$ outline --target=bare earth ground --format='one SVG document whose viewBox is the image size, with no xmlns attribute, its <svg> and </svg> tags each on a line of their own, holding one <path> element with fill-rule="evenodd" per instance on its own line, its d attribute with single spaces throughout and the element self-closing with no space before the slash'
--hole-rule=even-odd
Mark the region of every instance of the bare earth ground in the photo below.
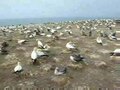
<svg viewBox="0 0 120 90">
<path fill-rule="evenodd" d="M 67 35 L 63 36 L 60 40 L 56 40 L 54 41 L 50 38 L 49 38 L 42 36 L 38 36 L 32 39 L 26 39 L 29 41 L 22 45 L 18 45 L 17 43 L 17 39 L 24 39 L 24 35 L 20 35 L 16 32 L 12 33 L 11 37 L 12 41 L 7 41 L 9 38 L 6 38 L 2 36 L 0 38 L 1 43 L 4 39 L 5 40 L 9 43 L 9 47 L 8 48 L 9 54 L 7 55 L 0 55 L 0 87 L 15 86 L 20 86 L 24 87 L 26 86 L 47 87 L 68 87 L 72 86 L 73 87 L 78 86 L 99 87 L 119 87 L 120 85 L 120 65 L 119 59 L 117 62 L 111 61 L 110 57 L 109 52 L 114 50 L 115 49 L 120 47 L 120 46 L 115 44 L 120 44 L 120 42 L 118 41 L 111 41 L 104 38 L 104 40 L 106 44 L 102 46 L 96 43 L 96 36 L 88 37 L 90 36 L 81 36 L 80 33 L 79 29 L 76 28 L 75 25 L 72 25 L 73 36 Z M 45 43 L 46 43 L 51 46 L 50 53 L 50 57 L 46 58 L 39 59 L 39 64 L 34 66 L 33 64 L 32 66 L 30 55 L 34 47 L 37 46 L 37 42 L 36 42 L 35 38 L 38 38 Z M 67 51 L 66 47 L 65 46 L 68 41 L 72 41 L 76 44 L 80 51 L 77 52 L 81 53 L 86 59 L 84 64 L 80 64 L 82 68 L 78 69 L 74 69 L 68 66 L 71 62 L 69 58 L 71 52 Z M 66 66 L 68 70 L 67 69 L 67 74 L 62 76 L 58 76 L 58 77 L 54 75 L 54 69 L 55 66 Z M 17 61 L 21 62 L 24 69 L 24 70 L 20 77 L 12 73 L 14 68 L 16 65 Z M 95 62 L 97 62 L 98 61 L 103 61 L 107 63 L 107 67 L 103 68 L 102 68 L 95 66 Z M 44 70 L 44 65 L 52 65 L 53 69 L 49 70 L 48 71 Z M 118 24 L 114 30 L 120 30 L 120 26 Z M 58 78 L 62 79 L 57 81 L 53 80 L 56 78 Z M 101 27 L 98 29 L 103 29 L 105 30 L 107 28 Z M 63 40 L 62 38 L 67 38 Z M 62 81 L 63 78 L 64 80 Z"/>
</svg>

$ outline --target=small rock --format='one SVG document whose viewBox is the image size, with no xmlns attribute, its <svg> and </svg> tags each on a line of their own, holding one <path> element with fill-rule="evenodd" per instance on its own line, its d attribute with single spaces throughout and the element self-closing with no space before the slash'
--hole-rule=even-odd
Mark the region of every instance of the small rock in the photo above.
<svg viewBox="0 0 120 90">
<path fill-rule="evenodd" d="M 74 69 L 82 69 L 83 67 L 84 66 L 80 63 L 70 63 L 69 62 L 68 67 L 70 67 Z"/>
<path fill-rule="evenodd" d="M 106 62 L 102 61 L 96 61 L 95 64 L 95 66 L 100 67 L 106 67 L 107 66 Z"/>
<path fill-rule="evenodd" d="M 90 57 L 91 58 L 97 59 L 100 58 L 100 55 L 95 54 L 91 54 Z"/>
<path fill-rule="evenodd" d="M 26 83 L 24 84 L 31 86 L 32 84 L 32 86 L 36 83 L 32 81 L 27 81 L 23 83 Z"/>
<path fill-rule="evenodd" d="M 69 83 L 70 82 L 70 78 L 65 76 L 60 77 L 62 76 L 55 76 L 51 78 L 51 82 L 52 80 L 53 82 L 58 84 L 59 85 L 65 85 Z"/>
<path fill-rule="evenodd" d="M 49 64 L 45 64 L 40 68 L 43 70 L 48 72 L 49 71 L 53 68 L 53 65 Z"/>
</svg>

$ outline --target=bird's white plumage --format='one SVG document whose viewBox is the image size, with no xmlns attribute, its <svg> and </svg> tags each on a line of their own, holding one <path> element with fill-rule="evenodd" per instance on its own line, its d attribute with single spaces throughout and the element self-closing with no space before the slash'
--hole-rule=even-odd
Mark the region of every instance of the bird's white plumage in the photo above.
<svg viewBox="0 0 120 90">
<path fill-rule="evenodd" d="M 46 37 L 53 37 L 51 36 L 53 35 L 50 34 L 46 35 Z"/>
<path fill-rule="evenodd" d="M 14 72 L 18 72 L 22 70 L 22 65 L 21 67 L 20 62 L 18 62 L 14 69 Z"/>
<path fill-rule="evenodd" d="M 56 67 L 54 73 L 56 75 L 60 75 L 64 74 L 64 71 L 59 71 L 59 69 L 60 68 Z"/>
<path fill-rule="evenodd" d="M 118 39 L 114 36 L 110 35 L 108 36 L 110 40 Z"/>
<path fill-rule="evenodd" d="M 37 60 L 38 55 L 37 57 L 37 53 L 35 49 L 36 49 L 35 47 L 31 54 L 31 59 L 35 60 L 36 58 Z"/>
<path fill-rule="evenodd" d="M 46 54 L 42 51 L 41 50 L 37 50 L 36 52 L 39 58 L 40 57 L 44 55 Z"/>
<path fill-rule="evenodd" d="M 97 37 L 96 41 L 98 42 L 96 43 L 100 43 L 98 44 L 102 43 L 102 41 L 101 37 Z"/>
<path fill-rule="evenodd" d="M 120 49 L 116 49 L 115 48 L 114 53 L 120 53 Z"/>
<path fill-rule="evenodd" d="M 37 39 L 37 41 L 38 47 L 42 48 L 44 46 L 42 42 L 41 41 Z"/>
<path fill-rule="evenodd" d="M 74 44 L 72 42 L 68 42 L 66 45 L 67 49 L 75 49 L 76 48 Z"/>
<path fill-rule="evenodd" d="M 57 30 L 51 29 L 51 33 L 55 33 L 56 31 Z"/>
<path fill-rule="evenodd" d="M 70 56 L 71 61 L 75 62 L 77 61 L 75 61 L 73 56 Z"/>
<path fill-rule="evenodd" d="M 18 44 L 22 44 L 27 40 L 18 40 Z"/>
</svg>

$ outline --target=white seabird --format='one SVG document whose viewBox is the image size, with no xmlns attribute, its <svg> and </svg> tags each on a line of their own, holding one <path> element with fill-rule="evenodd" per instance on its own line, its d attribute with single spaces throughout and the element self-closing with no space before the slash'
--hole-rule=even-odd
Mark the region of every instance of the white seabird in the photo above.
<svg viewBox="0 0 120 90">
<path fill-rule="evenodd" d="M 37 48 L 35 47 L 32 52 L 31 54 L 31 58 L 33 62 L 33 64 L 35 64 L 38 57 L 37 52 L 36 53 Z"/>
<path fill-rule="evenodd" d="M 66 48 L 70 50 L 72 49 L 76 49 L 76 47 L 74 43 L 70 42 L 69 41 L 66 45 Z"/>
<path fill-rule="evenodd" d="M 103 41 L 102 41 L 101 37 L 97 37 L 96 41 L 98 42 L 96 43 L 103 45 Z"/>
<path fill-rule="evenodd" d="M 36 39 L 37 41 L 38 46 L 39 48 L 43 48 L 44 46 L 42 42 L 40 40 Z"/>
<path fill-rule="evenodd" d="M 14 69 L 15 74 L 16 73 L 21 73 L 19 72 L 23 71 L 23 69 L 20 63 L 21 62 L 18 62 Z"/>
<path fill-rule="evenodd" d="M 117 37 L 110 34 L 108 37 L 110 40 L 117 40 Z"/>
<path fill-rule="evenodd" d="M 66 68 L 62 68 L 56 67 L 54 73 L 56 75 L 61 75 L 66 73 L 67 69 Z"/>
<path fill-rule="evenodd" d="M 57 26 L 56 29 L 58 30 L 62 28 L 63 27 Z"/>
<path fill-rule="evenodd" d="M 113 56 L 120 56 L 120 49 L 115 49 L 114 51 L 110 53 L 112 57 Z"/>
<path fill-rule="evenodd" d="M 18 39 L 18 44 L 20 44 L 20 45 L 25 43 L 27 41 L 23 39 L 23 40 Z"/>
<path fill-rule="evenodd" d="M 83 61 L 84 57 L 79 54 L 74 54 L 70 56 L 70 60 L 74 62 L 76 62 Z"/>
</svg>

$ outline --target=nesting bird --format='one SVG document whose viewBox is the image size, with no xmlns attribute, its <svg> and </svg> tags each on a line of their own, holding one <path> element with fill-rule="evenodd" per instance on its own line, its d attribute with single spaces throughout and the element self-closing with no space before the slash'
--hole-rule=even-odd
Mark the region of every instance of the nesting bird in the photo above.
<svg viewBox="0 0 120 90">
<path fill-rule="evenodd" d="M 110 55 L 113 56 L 120 56 L 120 49 L 116 49 L 112 52 L 110 52 Z"/>
<path fill-rule="evenodd" d="M 21 62 L 18 62 L 14 69 L 14 73 L 19 73 L 23 71 L 23 69 L 20 63 Z"/>
<path fill-rule="evenodd" d="M 111 40 L 117 40 L 117 37 L 114 35 L 111 34 L 107 37 Z"/>
<path fill-rule="evenodd" d="M 96 41 L 98 42 L 96 43 L 103 45 L 103 42 L 101 37 L 97 37 Z"/>
<path fill-rule="evenodd" d="M 51 29 L 50 33 L 51 32 L 53 35 L 56 31 L 57 33 L 57 30 Z"/>
<path fill-rule="evenodd" d="M 56 75 L 62 75 L 66 73 L 67 71 L 68 70 L 64 67 L 58 68 L 60 67 L 56 67 L 54 73 Z"/>
<path fill-rule="evenodd" d="M 19 45 L 20 43 L 20 45 L 25 43 L 27 41 L 25 40 L 20 40 L 19 38 L 18 43 Z"/>
<path fill-rule="evenodd" d="M 84 57 L 79 54 L 74 54 L 70 56 L 70 60 L 74 62 L 78 62 L 83 61 Z"/>
<path fill-rule="evenodd" d="M 70 41 L 70 43 L 69 41 L 66 45 L 66 48 L 69 50 L 77 49 L 75 44 Z"/>
</svg>

